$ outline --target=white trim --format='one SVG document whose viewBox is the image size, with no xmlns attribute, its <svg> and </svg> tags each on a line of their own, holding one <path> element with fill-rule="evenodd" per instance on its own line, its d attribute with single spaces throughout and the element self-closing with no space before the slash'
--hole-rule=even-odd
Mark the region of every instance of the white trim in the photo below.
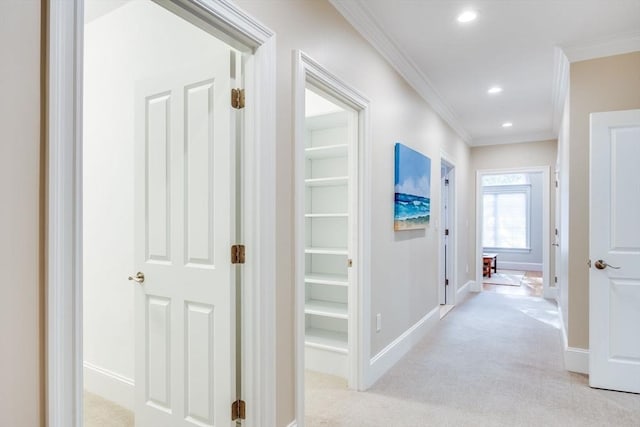
<svg viewBox="0 0 640 427">
<path fill-rule="evenodd" d="M 297 427 L 298 425 L 296 420 L 294 420 L 286 427 Z"/>
<path fill-rule="evenodd" d="M 569 88 L 569 73 L 570 67 L 568 59 L 561 48 L 556 46 L 554 49 L 554 65 L 552 87 L 552 124 L 553 134 L 557 139 L 559 132 L 565 104 Z"/>
<path fill-rule="evenodd" d="M 564 318 L 561 305 L 558 302 L 558 313 L 560 318 L 561 328 L 561 333 L 563 340 L 563 354 L 564 368 L 568 371 L 589 375 L 589 351 L 584 349 L 569 347 L 568 344 L 567 330 L 564 322 Z"/>
<path fill-rule="evenodd" d="M 553 140 L 558 137 L 553 132 L 545 131 L 543 132 L 538 132 L 503 136 L 499 137 L 474 138 L 470 145 L 473 147 L 481 146 L 498 145 L 520 143 L 535 142 Z"/>
<path fill-rule="evenodd" d="M 558 288 L 555 286 L 550 286 L 543 290 L 543 298 L 548 299 L 555 300 L 553 301 L 557 300 L 558 296 Z"/>
<path fill-rule="evenodd" d="M 569 371 L 588 375 L 589 371 L 589 351 L 584 349 L 569 347 L 568 344 L 568 336 L 561 305 L 558 302 L 558 312 L 560 319 L 561 329 L 561 333 L 563 341 L 563 354 L 564 368 Z"/>
<path fill-rule="evenodd" d="M 81 0 L 71 1 L 49 1 L 48 80 L 49 91 L 47 108 L 48 120 L 47 138 L 48 146 L 47 170 L 48 175 L 47 188 L 46 280 L 47 288 L 46 336 L 47 380 L 46 424 L 50 427 L 77 427 L 82 419 L 82 355 L 82 314 L 81 263 L 77 262 L 82 249 L 81 203 L 76 202 L 81 193 L 81 182 L 77 179 L 81 174 L 81 106 L 83 9 Z"/>
<path fill-rule="evenodd" d="M 543 271 L 543 264 L 541 263 L 512 262 L 510 261 L 499 261 L 500 252 L 496 252 L 498 253 L 498 265 L 499 269 L 510 270 L 533 271 Z"/>
<path fill-rule="evenodd" d="M 572 44 L 561 46 L 566 56 L 571 63 L 580 61 L 640 51 L 640 31 L 638 30 L 606 37 L 602 39 L 595 40 L 585 43 Z"/>
<path fill-rule="evenodd" d="M 294 277 L 295 289 L 295 398 L 296 418 L 299 422 L 300 426 L 304 426 L 304 324 L 305 320 L 304 309 L 304 212 L 304 134 L 305 88 L 308 81 L 326 90 L 338 99 L 353 108 L 358 114 L 358 140 L 357 169 L 358 194 L 356 218 L 357 238 L 350 256 L 354 261 L 353 280 L 349 290 L 349 301 L 357 301 L 357 304 L 349 304 L 349 332 L 348 383 L 351 388 L 364 390 L 368 373 L 366 369 L 370 352 L 370 342 L 371 328 L 369 320 L 370 308 L 370 270 L 371 186 L 371 157 L 369 147 L 369 101 L 363 96 L 303 52 L 296 50 L 293 55 L 294 136 L 294 239 L 295 269 Z"/>
<path fill-rule="evenodd" d="M 456 295 L 456 303 L 463 301 L 470 292 L 472 292 L 476 281 L 470 280 L 457 290 Z"/>
<path fill-rule="evenodd" d="M 581 373 L 588 375 L 589 373 L 589 352 L 590 351 L 578 348 L 568 347 L 564 349 L 564 359 L 565 369 L 571 372 Z"/>
<path fill-rule="evenodd" d="M 476 266 L 476 283 L 473 290 L 481 291 L 483 282 L 482 263 L 478 261 L 482 252 L 482 176 L 486 174 L 511 173 L 542 173 L 542 264 L 543 294 L 545 294 L 550 285 L 550 228 L 550 166 L 531 166 L 533 167 L 476 170 L 476 258 L 475 262 Z"/>
<path fill-rule="evenodd" d="M 433 109 L 466 143 L 470 144 L 472 138 L 462 124 L 460 119 L 437 91 L 429 79 L 389 35 L 384 32 L 368 10 L 363 0 L 328 0 L 361 35 L 371 44 L 406 81 Z"/>
<path fill-rule="evenodd" d="M 440 173 L 444 162 L 450 168 L 449 189 L 449 196 L 454 195 L 448 198 L 449 217 L 448 219 L 450 224 L 449 228 L 450 232 L 449 237 L 449 249 L 450 259 L 448 265 L 451 271 L 449 281 L 452 285 L 447 289 L 445 286 L 446 297 L 448 306 L 457 304 L 457 293 L 453 285 L 457 283 L 457 263 L 458 259 L 457 248 L 458 248 L 457 241 L 457 200 L 456 164 L 448 154 L 441 150 L 440 155 Z M 444 232 L 445 222 L 444 218 L 440 218 L 438 227 L 440 236 L 439 242 L 438 259 L 438 284 L 439 300 L 443 285 L 440 281 L 444 276 L 443 266 L 444 262 L 444 253 L 443 249 L 444 243 Z M 440 198 L 441 205 L 443 200 L 443 195 L 441 191 Z M 439 180 L 442 181 L 442 176 Z"/>
<path fill-rule="evenodd" d="M 367 387 L 371 386 L 378 380 L 403 357 L 438 324 L 440 317 L 440 306 L 438 305 L 422 318 L 377 354 L 370 360 L 370 374 L 368 381 Z"/>
<path fill-rule="evenodd" d="M 112 371 L 93 364 L 84 360 L 83 367 L 84 383 L 84 389 L 119 405 L 131 411 L 134 411 L 135 395 L 134 397 L 135 387 L 134 380 Z"/>
<path fill-rule="evenodd" d="M 82 235 L 82 179 L 82 85 L 83 0 L 49 2 L 48 124 L 47 239 L 47 389 L 46 417 L 48 427 L 76 427 L 82 425 L 82 287 L 81 283 Z M 246 173 L 243 204 L 252 215 L 245 219 L 245 243 L 252 250 L 245 266 L 245 302 L 243 314 L 243 396 L 250 408 L 246 422 L 248 426 L 275 426 L 275 259 L 275 35 L 227 0 L 175 0 L 175 5 L 196 13 L 199 19 L 240 42 L 250 42 L 247 48 L 254 50 L 253 60 L 255 71 L 247 79 L 247 92 L 255 107 L 246 109 L 247 134 L 245 155 Z"/>
</svg>

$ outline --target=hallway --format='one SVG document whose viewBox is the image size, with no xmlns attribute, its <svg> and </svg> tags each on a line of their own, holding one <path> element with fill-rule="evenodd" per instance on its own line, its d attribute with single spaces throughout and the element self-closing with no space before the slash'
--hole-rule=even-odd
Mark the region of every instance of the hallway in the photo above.
<svg viewBox="0 0 640 427">
<path fill-rule="evenodd" d="M 433 331 L 367 392 L 359 393 L 346 390 L 344 382 L 337 378 L 307 373 L 307 427 L 326 426 L 530 426 L 637 426 L 640 422 L 640 395 L 591 389 L 586 376 L 565 371 L 563 367 L 562 342 L 557 309 L 552 302 L 542 299 L 485 292 L 471 295 L 443 319 L 437 329 Z"/>
</svg>

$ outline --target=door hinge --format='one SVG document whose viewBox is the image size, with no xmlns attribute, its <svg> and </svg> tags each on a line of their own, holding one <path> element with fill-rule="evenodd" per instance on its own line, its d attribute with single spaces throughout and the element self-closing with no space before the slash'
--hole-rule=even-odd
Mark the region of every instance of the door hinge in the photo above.
<svg viewBox="0 0 640 427">
<path fill-rule="evenodd" d="M 246 406 L 245 401 L 239 399 L 232 403 L 232 407 L 231 412 L 232 410 L 231 418 L 232 416 L 232 421 L 239 419 L 243 420 L 246 419 Z"/>
<path fill-rule="evenodd" d="M 558 281 L 558 280 L 557 276 L 554 276 L 554 283 L 557 283 Z"/>
<path fill-rule="evenodd" d="M 233 245 L 231 248 L 231 263 L 234 264 L 244 264 L 245 262 L 245 246 L 243 245 Z"/>
<path fill-rule="evenodd" d="M 449 179 L 445 179 L 445 185 L 449 185 Z"/>
<path fill-rule="evenodd" d="M 348 259 L 347 261 L 347 265 L 350 269 L 353 265 L 353 261 L 352 259 Z"/>
<path fill-rule="evenodd" d="M 449 229 L 445 229 L 445 234 L 444 232 L 445 236 L 447 236 L 449 235 Z"/>
<path fill-rule="evenodd" d="M 559 183 L 556 179 L 555 183 L 555 187 L 558 188 L 559 184 Z"/>
<path fill-rule="evenodd" d="M 231 91 L 231 106 L 235 109 L 243 109 L 245 106 L 245 90 L 243 89 L 237 88 L 233 88 Z"/>
<path fill-rule="evenodd" d="M 449 279 L 445 279 L 445 286 L 448 286 L 449 284 Z"/>
</svg>

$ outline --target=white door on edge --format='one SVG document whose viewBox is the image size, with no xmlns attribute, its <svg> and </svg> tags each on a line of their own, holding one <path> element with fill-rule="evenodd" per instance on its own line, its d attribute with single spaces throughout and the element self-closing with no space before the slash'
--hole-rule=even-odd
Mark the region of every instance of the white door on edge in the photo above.
<svg viewBox="0 0 640 427">
<path fill-rule="evenodd" d="M 234 277 L 230 261 L 234 212 L 233 205 L 235 185 L 230 132 L 230 50 L 221 43 L 215 50 L 205 52 L 199 64 L 167 64 L 174 70 L 164 76 L 162 70 L 151 79 L 136 84 L 136 269 L 144 275 L 144 282 L 136 285 L 136 348 L 135 377 L 136 393 L 135 414 L 137 427 L 232 426 L 230 406 L 235 396 L 235 322 Z"/>
<path fill-rule="evenodd" d="M 640 167 L 640 110 L 618 111 L 591 114 L 590 221 L 590 256 L 592 264 L 590 272 L 590 383 L 592 387 L 640 393 L 640 288 Z"/>
</svg>

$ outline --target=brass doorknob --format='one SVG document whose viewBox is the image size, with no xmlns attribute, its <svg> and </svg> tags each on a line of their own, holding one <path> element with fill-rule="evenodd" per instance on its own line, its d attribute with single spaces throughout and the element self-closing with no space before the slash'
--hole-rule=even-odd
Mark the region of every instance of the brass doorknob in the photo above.
<svg viewBox="0 0 640 427">
<path fill-rule="evenodd" d="M 608 264 L 603 260 L 597 260 L 594 264 L 594 266 L 598 269 L 602 270 L 607 268 L 608 267 L 614 269 L 620 269 L 620 267 L 618 267 L 612 266 Z"/>
<path fill-rule="evenodd" d="M 138 282 L 136 283 L 142 284 L 144 283 L 145 277 L 144 273 L 142 272 L 136 272 L 138 273 L 135 276 L 135 277 L 130 276 L 129 275 L 128 280 Z"/>
</svg>

